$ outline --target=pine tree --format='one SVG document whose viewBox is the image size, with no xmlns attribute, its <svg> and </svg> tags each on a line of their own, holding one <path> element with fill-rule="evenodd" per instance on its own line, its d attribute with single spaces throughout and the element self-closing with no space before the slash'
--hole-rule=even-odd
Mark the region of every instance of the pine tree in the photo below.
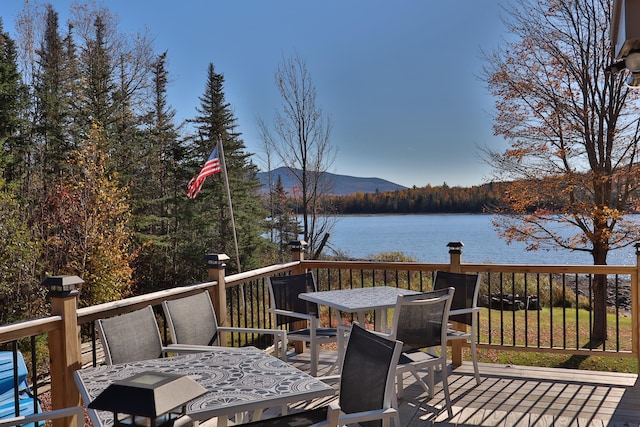
<svg viewBox="0 0 640 427">
<path fill-rule="evenodd" d="M 47 183 L 59 176 L 67 167 L 66 161 L 68 154 L 73 147 L 72 141 L 69 131 L 71 121 L 70 112 L 70 98 L 72 91 L 74 74 L 73 65 L 69 60 L 65 48 L 70 46 L 60 36 L 58 26 L 58 14 L 50 4 L 46 6 L 44 38 L 37 53 L 39 66 L 34 77 L 34 96 L 36 100 L 34 136 L 39 139 L 39 153 L 35 156 L 38 161 L 42 175 L 42 182 L 45 187 L 45 193 Z"/>
<path fill-rule="evenodd" d="M 279 258 L 279 262 L 283 262 L 290 258 L 290 251 L 288 245 L 291 241 L 296 241 L 301 231 L 293 210 L 290 205 L 288 197 L 283 185 L 281 175 L 278 175 L 277 181 L 274 193 L 273 222 L 273 227 L 276 232 L 274 237 L 278 248 Z"/>
<path fill-rule="evenodd" d="M 236 120 L 223 92 L 224 76 L 215 72 L 214 65 L 210 64 L 208 68 L 207 81 L 204 94 L 200 99 L 201 105 L 197 110 L 198 114 L 191 122 L 195 124 L 198 136 L 193 137 L 190 152 L 192 170 L 196 173 L 208 157 L 218 140 L 222 139 L 234 213 L 240 256 L 240 266 L 233 264 L 236 270 L 253 268 L 259 264 L 259 256 L 266 243 L 261 234 L 264 230 L 264 219 L 266 215 L 259 203 L 257 192 L 260 187 L 256 166 L 249 161 L 250 154 L 246 153 L 244 143 L 240 138 L 240 134 L 235 132 Z M 235 251 L 230 211 L 223 180 L 218 175 L 208 179 L 198 197 L 192 201 L 193 222 L 191 255 L 201 258 L 204 253 L 226 253 L 234 260 Z"/>
<path fill-rule="evenodd" d="M 183 243 L 178 237 L 178 228 L 182 222 L 180 216 L 184 202 L 183 183 L 187 178 L 181 165 L 184 153 L 174 121 L 175 111 L 168 106 L 166 97 L 168 74 L 166 67 L 167 53 L 163 52 L 156 60 L 153 67 L 154 82 L 153 101 L 153 110 L 148 113 L 146 119 L 148 131 L 143 139 L 146 143 L 142 148 L 145 154 L 137 165 L 131 191 L 132 197 L 136 201 L 133 210 L 137 243 L 140 248 L 135 264 L 134 277 L 140 291 L 163 289 L 185 282 L 189 278 L 182 273 L 184 263 L 178 258 L 179 248 Z"/>
<path fill-rule="evenodd" d="M 113 94 L 115 87 L 113 80 L 113 64 L 105 38 L 106 36 L 106 26 L 102 16 L 96 16 L 94 23 L 95 32 L 93 40 L 88 41 L 84 55 L 83 62 L 86 81 L 85 90 L 85 105 L 87 117 L 87 123 L 96 123 L 105 128 L 110 128 L 114 121 L 114 113 L 115 107 L 113 101 Z"/>
<path fill-rule="evenodd" d="M 2 19 L 0 17 L 0 143 L 3 148 L 0 152 L 0 165 L 3 170 L 3 175 L 8 183 L 15 182 L 21 183 L 25 171 L 29 141 L 26 137 L 26 124 L 23 118 L 28 102 L 28 91 L 22 82 L 17 63 L 17 53 L 15 43 L 3 29 Z"/>
</svg>

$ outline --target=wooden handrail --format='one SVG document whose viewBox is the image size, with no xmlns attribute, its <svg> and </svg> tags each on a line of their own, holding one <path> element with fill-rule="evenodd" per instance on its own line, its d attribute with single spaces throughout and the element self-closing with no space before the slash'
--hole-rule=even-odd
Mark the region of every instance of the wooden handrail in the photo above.
<svg viewBox="0 0 640 427">
<path fill-rule="evenodd" d="M 162 303 L 162 301 L 174 299 L 194 294 L 217 285 L 217 282 L 203 282 L 205 283 L 196 284 L 165 290 L 158 291 L 151 293 L 128 298 L 116 301 L 104 303 L 88 307 L 81 308 L 77 310 L 78 325 L 89 323 L 101 318 L 109 317 L 128 312 L 150 305 L 157 305 Z"/>
<path fill-rule="evenodd" d="M 48 333 L 60 328 L 62 317 L 60 316 L 49 316 L 25 321 L 0 326 L 0 344 L 3 344 L 24 338 Z"/>
</svg>

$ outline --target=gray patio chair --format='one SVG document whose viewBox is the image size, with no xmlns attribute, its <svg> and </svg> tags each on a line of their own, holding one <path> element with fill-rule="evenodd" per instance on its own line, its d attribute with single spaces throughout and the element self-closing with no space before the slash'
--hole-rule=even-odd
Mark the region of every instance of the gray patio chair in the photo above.
<svg viewBox="0 0 640 427">
<path fill-rule="evenodd" d="M 403 342 L 403 349 L 396 371 L 397 395 L 400 399 L 404 394 L 403 375 L 409 371 L 428 394 L 429 397 L 433 397 L 435 367 L 441 366 L 446 368 L 446 359 L 447 327 L 449 312 L 454 293 L 454 287 L 435 291 L 410 295 L 399 295 L 396 303 L 391 331 L 387 336 L 391 339 L 396 339 Z M 451 407 L 447 376 L 447 369 L 442 369 L 442 381 L 446 404 L 449 417 L 453 416 Z M 428 385 L 423 381 L 417 372 L 426 368 L 428 372 L 427 377 Z"/>
<path fill-rule="evenodd" d="M 342 373 L 340 376 L 320 377 L 325 380 L 338 378 L 340 382 L 338 401 L 315 409 L 250 423 L 246 426 L 278 427 L 283 426 L 331 426 L 359 424 L 364 427 L 379 427 L 393 419 L 393 427 L 401 427 L 395 394 L 395 373 L 402 346 L 401 342 L 377 335 L 361 327 L 358 323 L 353 323 L 344 358 Z"/>
<path fill-rule="evenodd" d="M 273 336 L 274 344 L 274 355 L 286 361 L 287 336 L 286 331 L 277 329 L 246 328 L 236 327 L 222 327 L 218 325 L 216 314 L 209 293 L 207 290 L 193 295 L 172 300 L 164 301 L 162 305 L 172 338 L 174 344 L 190 346 L 220 346 L 219 333 L 224 332 L 253 333 Z M 170 344 L 167 348 L 173 348 Z"/>
<path fill-rule="evenodd" d="M 481 381 L 479 372 L 476 345 L 476 337 L 478 313 L 480 309 L 477 305 L 478 294 L 480 285 L 480 278 L 479 274 L 468 274 L 437 271 L 435 274 L 433 290 L 437 290 L 452 287 L 456 289 L 453 298 L 449 315 L 449 321 L 454 321 L 466 326 L 467 331 L 461 331 L 449 328 L 447 334 L 447 341 L 460 340 L 464 340 L 469 342 L 475 377 L 477 384 L 480 385 Z"/>
<path fill-rule="evenodd" d="M 163 346 L 155 315 L 151 306 L 147 306 L 144 308 L 109 318 L 96 320 L 96 327 L 104 349 L 106 364 L 114 364 L 132 362 L 142 360 L 147 360 L 161 357 L 170 350 Z"/>
<path fill-rule="evenodd" d="M 105 319 L 96 319 L 96 327 L 103 348 L 106 363 L 110 365 L 121 363 L 135 362 L 141 360 L 157 359 L 168 354 L 191 353 L 205 351 L 211 351 L 210 347 L 193 345 L 183 346 L 178 344 L 169 346 L 162 345 L 162 340 L 153 308 L 149 305 L 138 310 Z"/>
<path fill-rule="evenodd" d="M 317 375 L 320 345 L 328 343 L 337 342 L 338 333 L 336 328 L 328 328 L 320 327 L 319 312 L 318 305 L 298 298 L 299 293 L 313 292 L 317 290 L 313 275 L 310 271 L 302 274 L 294 275 L 269 277 L 269 287 L 271 303 L 270 311 L 273 316 L 273 324 L 279 327 L 284 325 L 288 326 L 287 339 L 291 341 L 298 341 L 309 343 L 311 354 L 311 365 L 310 370 L 312 377 Z M 291 330 L 291 326 L 300 320 L 307 321 L 307 328 Z"/>
</svg>

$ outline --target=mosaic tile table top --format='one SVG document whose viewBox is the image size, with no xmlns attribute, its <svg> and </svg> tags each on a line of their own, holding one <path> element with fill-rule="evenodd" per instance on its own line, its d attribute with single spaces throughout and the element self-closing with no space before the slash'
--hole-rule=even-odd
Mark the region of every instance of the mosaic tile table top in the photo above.
<svg viewBox="0 0 640 427">
<path fill-rule="evenodd" d="M 220 416 L 228 416 L 247 411 L 263 409 L 334 394 L 334 389 L 328 385 L 279 359 L 272 356 L 254 347 L 233 348 L 216 347 L 211 351 L 158 359 L 84 369 L 75 372 L 75 379 L 85 403 L 89 403 L 113 381 L 127 378 L 144 371 L 165 372 L 189 376 L 206 388 L 208 393 L 188 403 L 186 410 L 190 417 L 197 420 L 204 420 Z M 94 426 L 113 426 L 113 416 L 111 412 L 89 410 Z"/>
</svg>

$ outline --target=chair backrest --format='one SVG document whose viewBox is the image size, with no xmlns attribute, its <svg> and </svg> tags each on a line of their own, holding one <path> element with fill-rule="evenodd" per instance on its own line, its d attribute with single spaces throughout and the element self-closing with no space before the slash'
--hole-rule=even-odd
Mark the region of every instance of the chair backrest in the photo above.
<svg viewBox="0 0 640 427">
<path fill-rule="evenodd" d="M 176 344 L 197 345 L 219 345 L 217 317 L 208 291 L 206 290 L 197 294 L 173 300 L 164 301 L 162 305 L 168 325 L 170 330 L 172 343 Z"/>
<path fill-rule="evenodd" d="M 269 289 L 272 307 L 293 312 L 313 315 L 317 317 L 319 312 L 317 304 L 303 300 L 297 297 L 301 293 L 312 292 L 316 291 L 315 281 L 312 272 L 303 273 L 303 274 L 284 276 L 277 276 L 269 277 Z M 276 315 L 276 322 L 277 326 L 288 324 L 300 321 L 301 320 L 288 316 Z"/>
<path fill-rule="evenodd" d="M 479 274 L 470 274 L 456 273 L 441 271 L 437 271 L 435 275 L 433 289 L 436 290 L 451 287 L 455 288 L 455 292 L 451 306 L 451 310 L 455 310 L 473 308 L 477 307 L 477 303 L 480 280 Z M 472 325 L 472 313 L 464 313 L 466 314 L 451 315 L 450 320 L 469 325 Z"/>
<path fill-rule="evenodd" d="M 96 325 L 104 350 L 107 364 L 116 364 L 158 358 L 162 356 L 162 342 L 155 316 L 151 305 L 141 309 L 110 318 L 97 320 Z"/>
<path fill-rule="evenodd" d="M 454 287 L 440 290 L 410 295 L 399 295 L 395 306 L 392 330 L 392 337 L 403 342 L 403 351 L 407 351 L 439 346 L 446 342 L 446 337 L 449 312 L 454 294 Z"/>
<path fill-rule="evenodd" d="M 396 340 L 391 340 L 373 333 L 361 327 L 358 323 L 353 323 L 344 358 L 341 379 L 339 398 L 341 410 L 347 414 L 372 410 L 391 408 L 395 391 L 395 377 L 396 367 L 401 353 L 402 343 Z M 365 427 L 381 426 L 381 420 L 359 423 Z"/>
</svg>

